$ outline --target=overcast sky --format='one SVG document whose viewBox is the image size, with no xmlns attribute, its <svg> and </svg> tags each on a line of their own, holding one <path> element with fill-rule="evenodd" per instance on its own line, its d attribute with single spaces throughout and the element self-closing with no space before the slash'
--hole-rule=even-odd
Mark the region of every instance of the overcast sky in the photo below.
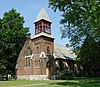
<svg viewBox="0 0 100 87">
<path fill-rule="evenodd" d="M 38 14 L 42 7 L 44 7 L 46 11 L 52 22 L 52 34 L 55 38 L 55 43 L 57 44 L 64 45 L 69 43 L 68 39 L 62 39 L 61 41 L 60 26 L 59 22 L 61 18 L 60 14 L 61 16 L 61 13 L 59 11 L 55 12 L 50 8 L 48 8 L 48 0 L 0 0 L 0 18 L 2 18 L 4 13 L 12 9 L 13 8 L 17 10 L 17 13 L 18 11 L 21 15 L 22 16 L 24 17 L 25 22 L 24 26 L 27 27 L 31 28 L 30 29 L 30 32 L 33 37 L 34 35 L 34 22 Z"/>
</svg>

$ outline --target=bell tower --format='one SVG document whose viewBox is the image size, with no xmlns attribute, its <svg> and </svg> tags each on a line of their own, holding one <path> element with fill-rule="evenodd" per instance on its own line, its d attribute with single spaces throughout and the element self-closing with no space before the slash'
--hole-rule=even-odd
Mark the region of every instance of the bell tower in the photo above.
<svg viewBox="0 0 100 87">
<path fill-rule="evenodd" d="M 54 52 L 54 37 L 52 36 L 51 29 L 51 25 L 52 23 L 49 17 L 44 8 L 42 8 L 39 13 L 35 21 L 34 20 L 35 28 L 35 33 L 34 37 L 31 38 L 34 43 L 34 49 L 33 47 L 34 51 L 34 61 L 40 61 L 39 65 L 40 63 L 40 65 L 38 69 L 36 70 L 38 72 L 35 72 L 35 70 L 34 69 L 34 73 L 36 75 L 45 75 L 49 76 L 53 73 L 50 72 L 54 70 L 50 70 L 52 69 L 50 68 L 52 64 L 50 66 L 50 63 L 52 63 L 52 56 Z"/>
</svg>

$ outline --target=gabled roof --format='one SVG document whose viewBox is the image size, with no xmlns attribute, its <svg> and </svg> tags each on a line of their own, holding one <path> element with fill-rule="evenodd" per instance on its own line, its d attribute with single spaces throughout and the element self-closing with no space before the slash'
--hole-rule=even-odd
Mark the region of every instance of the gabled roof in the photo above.
<svg viewBox="0 0 100 87">
<path fill-rule="evenodd" d="M 49 17 L 44 8 L 42 8 L 39 13 L 35 21 L 33 22 L 36 22 L 43 19 L 49 22 L 51 22 L 50 18 Z"/>
<path fill-rule="evenodd" d="M 75 60 L 76 58 L 76 56 L 74 52 L 72 51 L 70 51 L 72 50 L 67 47 L 60 45 L 55 44 L 54 47 L 54 51 L 55 59 L 59 58 L 62 59 L 71 60 Z"/>
</svg>

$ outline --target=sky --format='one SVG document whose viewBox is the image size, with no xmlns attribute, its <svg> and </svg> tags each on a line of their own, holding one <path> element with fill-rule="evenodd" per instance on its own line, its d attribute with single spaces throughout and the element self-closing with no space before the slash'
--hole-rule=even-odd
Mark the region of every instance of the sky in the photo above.
<svg viewBox="0 0 100 87">
<path fill-rule="evenodd" d="M 61 14 L 58 10 L 55 12 L 50 8 L 48 8 L 48 0 L 0 0 L 0 18 L 3 18 L 4 13 L 7 12 L 13 8 L 16 9 L 17 12 L 21 14 L 21 16 L 23 16 L 25 21 L 24 26 L 25 27 L 29 27 L 30 29 L 29 28 L 32 37 L 33 35 L 34 37 L 34 22 L 36 18 L 38 15 L 38 14 L 42 7 L 44 7 L 46 11 L 52 22 L 52 34 L 55 38 L 55 43 L 60 45 L 64 45 L 69 43 L 69 40 L 67 38 L 61 39 L 60 28 L 61 24 L 60 26 L 59 22 L 61 18 Z"/>
</svg>

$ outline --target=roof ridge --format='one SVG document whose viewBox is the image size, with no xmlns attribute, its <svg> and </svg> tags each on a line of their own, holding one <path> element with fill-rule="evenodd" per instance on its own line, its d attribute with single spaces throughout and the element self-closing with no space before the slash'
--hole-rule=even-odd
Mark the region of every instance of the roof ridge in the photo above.
<svg viewBox="0 0 100 87">
<path fill-rule="evenodd" d="M 66 46 L 58 44 L 54 44 L 62 47 L 67 47 L 65 48 L 70 49 L 68 50 L 73 52 L 73 50 Z"/>
<path fill-rule="evenodd" d="M 66 46 L 59 44 L 54 44 L 57 45 L 61 46 L 66 47 Z"/>
</svg>

